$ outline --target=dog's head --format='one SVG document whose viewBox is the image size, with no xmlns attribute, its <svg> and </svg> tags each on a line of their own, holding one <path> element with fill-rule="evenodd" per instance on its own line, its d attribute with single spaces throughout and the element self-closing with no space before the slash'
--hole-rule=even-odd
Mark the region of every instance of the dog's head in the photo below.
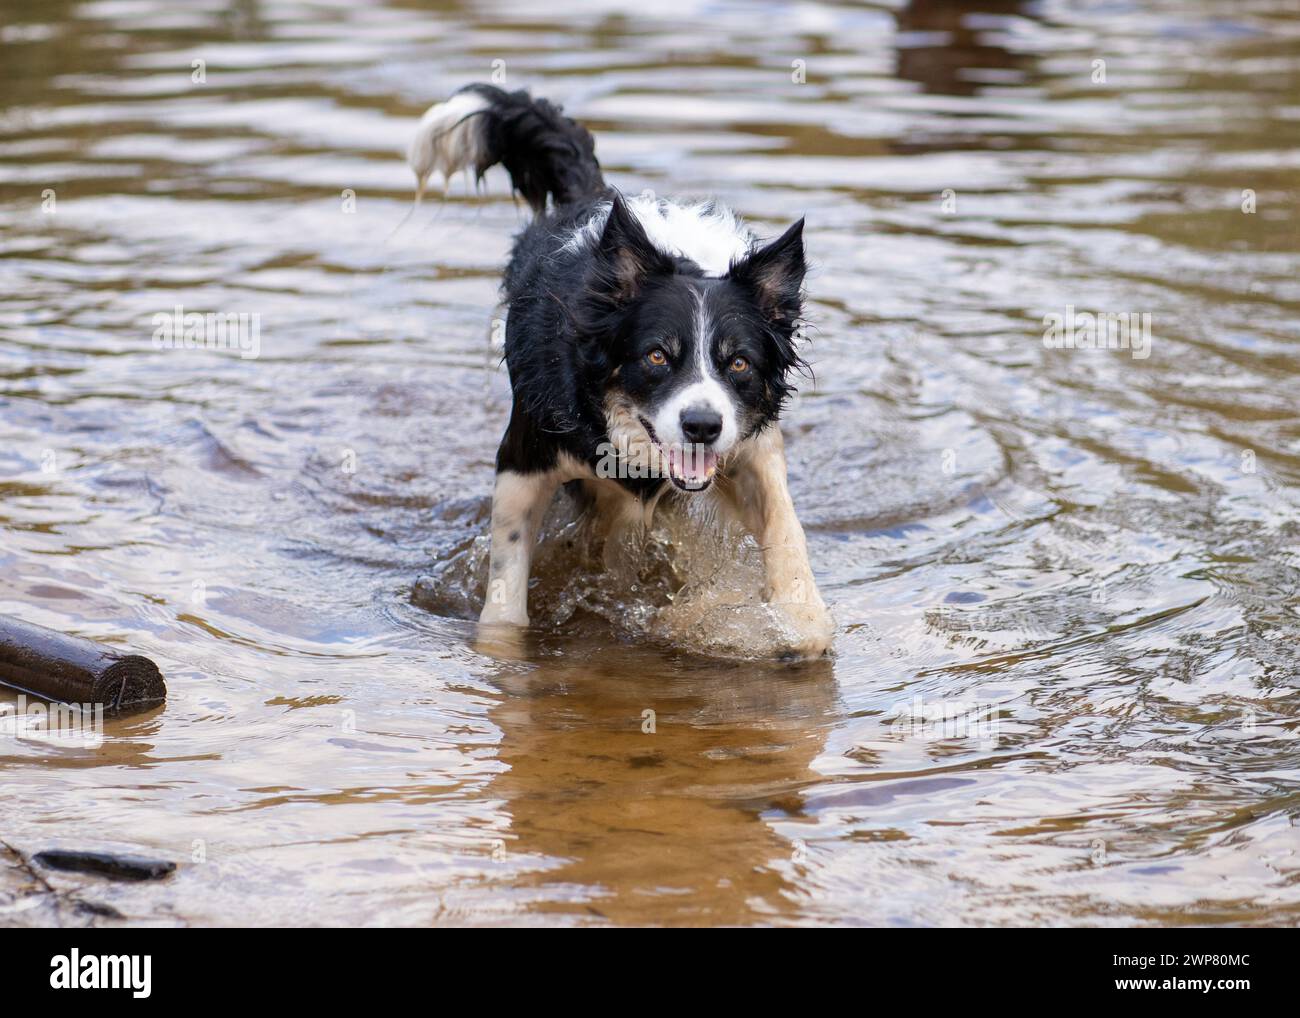
<svg viewBox="0 0 1300 1018">
<path fill-rule="evenodd" d="M 801 219 L 773 242 L 750 251 L 719 278 L 708 276 L 692 261 L 666 254 L 652 244 L 637 217 L 622 199 L 615 197 L 593 256 L 582 297 L 580 329 L 592 347 L 591 364 L 604 386 L 610 437 L 637 440 L 641 428 L 655 454 L 655 465 L 679 490 L 702 491 L 710 485 L 720 461 L 746 439 L 774 422 L 793 388 L 788 376 L 800 363 L 794 333 L 801 314 L 801 293 L 805 270 Z"/>
</svg>

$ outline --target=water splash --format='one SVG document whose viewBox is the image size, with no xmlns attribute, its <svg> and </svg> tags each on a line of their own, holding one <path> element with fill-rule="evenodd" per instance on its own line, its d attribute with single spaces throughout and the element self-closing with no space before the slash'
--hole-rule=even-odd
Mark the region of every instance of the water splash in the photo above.
<svg viewBox="0 0 1300 1018">
<path fill-rule="evenodd" d="M 720 516 L 710 496 L 681 499 L 669 497 L 659 504 L 648 527 L 634 523 L 611 527 L 566 493 L 555 500 L 544 522 L 534 560 L 529 598 L 530 619 L 534 628 L 562 632 L 584 619 L 599 618 L 622 640 L 655 642 L 682 651 L 725 659 L 754 660 L 776 657 L 799 637 L 781 611 L 762 600 L 764 575 L 760 550 L 752 537 Z M 484 599 L 491 539 L 485 532 L 459 544 L 414 584 L 412 603 L 430 612 L 462 619 L 475 619 Z"/>
</svg>

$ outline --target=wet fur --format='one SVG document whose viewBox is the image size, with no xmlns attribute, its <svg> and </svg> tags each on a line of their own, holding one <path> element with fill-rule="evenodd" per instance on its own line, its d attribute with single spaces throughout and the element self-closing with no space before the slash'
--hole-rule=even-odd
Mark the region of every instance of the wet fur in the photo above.
<svg viewBox="0 0 1300 1018">
<path fill-rule="evenodd" d="M 681 345 L 680 356 L 691 359 L 701 294 L 709 318 L 725 324 L 718 338 L 717 360 L 746 355 L 754 369 L 741 398 L 744 438 L 774 424 L 793 388 L 789 376 L 801 363 L 793 338 L 800 311 L 800 289 L 804 267 L 798 222 L 763 263 L 742 263 L 723 278 L 709 277 L 694 261 L 656 251 L 620 196 L 606 191 L 589 204 L 561 208 L 539 217 L 517 240 L 503 283 L 507 305 L 506 354 L 513 394 L 512 417 L 498 457 L 498 470 L 551 469 L 562 452 L 594 466 L 611 440 L 611 404 L 624 407 L 648 391 L 642 355 L 655 345 Z M 574 249 L 569 239 L 604 209 L 601 202 L 615 204 L 598 243 Z M 637 496 L 651 494 L 667 481 L 623 478 L 619 481 Z M 782 276 L 767 263 L 784 260 L 790 263 Z"/>
</svg>

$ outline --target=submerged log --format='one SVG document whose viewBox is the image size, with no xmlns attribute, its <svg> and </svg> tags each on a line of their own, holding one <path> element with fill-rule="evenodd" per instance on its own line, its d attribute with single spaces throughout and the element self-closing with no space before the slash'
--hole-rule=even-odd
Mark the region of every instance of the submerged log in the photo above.
<svg viewBox="0 0 1300 1018">
<path fill-rule="evenodd" d="M 163 702 L 166 697 L 165 682 L 157 666 L 145 657 L 121 653 L 85 639 L 67 636 L 46 628 L 0 615 L 0 684 L 43 699 L 68 704 L 102 704 L 107 714 L 140 709 Z"/>
<path fill-rule="evenodd" d="M 163 879 L 177 869 L 175 862 L 93 851 L 45 850 L 32 857 L 36 862 L 48 868 L 66 872 L 86 873 L 124 881 L 142 881 Z"/>
</svg>

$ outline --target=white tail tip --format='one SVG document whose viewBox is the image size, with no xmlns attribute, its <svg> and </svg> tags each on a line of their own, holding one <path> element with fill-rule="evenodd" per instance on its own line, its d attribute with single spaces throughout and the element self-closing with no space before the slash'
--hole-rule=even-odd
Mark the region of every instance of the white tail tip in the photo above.
<svg viewBox="0 0 1300 1018">
<path fill-rule="evenodd" d="M 440 171 L 445 181 L 458 171 L 476 167 L 484 150 L 484 120 L 476 115 L 489 108 L 489 100 L 475 92 L 461 92 L 442 103 L 434 105 L 422 116 L 407 153 L 407 160 L 417 179 L 416 202 L 422 197 L 430 174 Z"/>
</svg>

